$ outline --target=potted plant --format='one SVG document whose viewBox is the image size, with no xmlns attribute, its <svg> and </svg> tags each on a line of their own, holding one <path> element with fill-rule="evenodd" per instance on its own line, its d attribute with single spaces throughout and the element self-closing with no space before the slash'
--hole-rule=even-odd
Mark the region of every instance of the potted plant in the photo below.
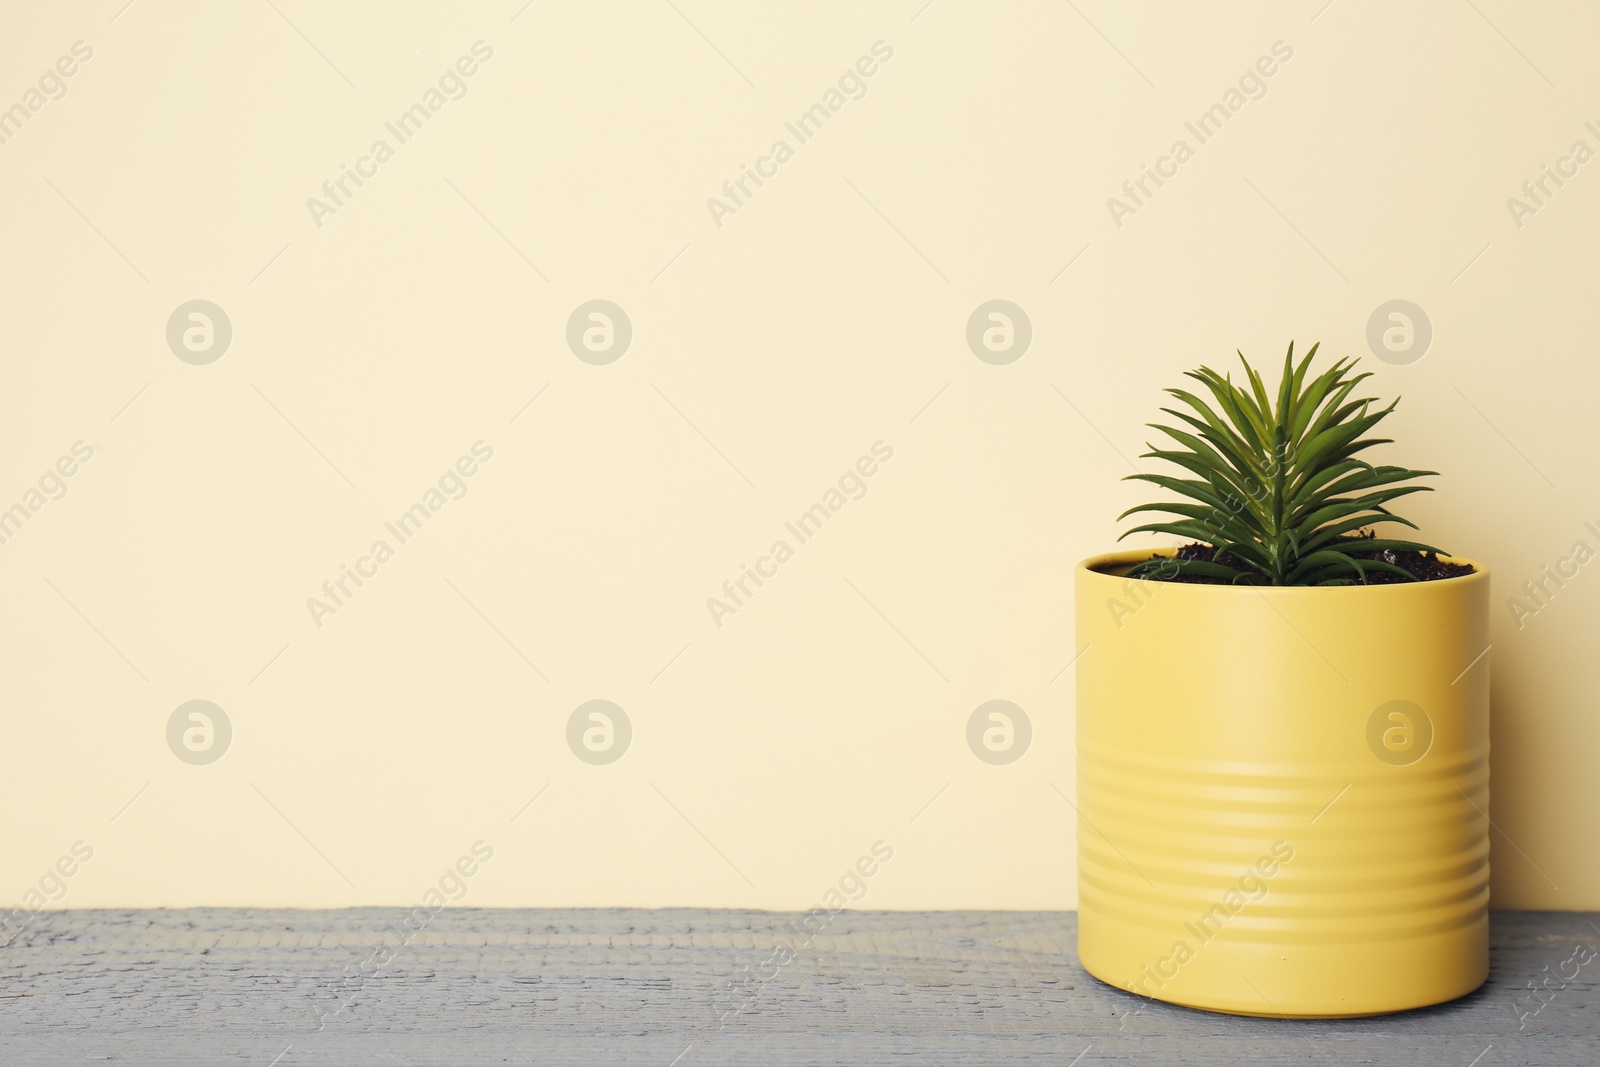
<svg viewBox="0 0 1600 1067">
<path fill-rule="evenodd" d="M 1173 425 L 1150 424 L 1171 440 L 1142 457 L 1181 467 L 1179 475 L 1135 474 L 1180 498 L 1129 509 L 1167 516 L 1127 531 L 1176 535 L 1183 546 L 1101 555 L 1081 563 L 1076 572 L 1079 954 L 1091 975 L 1142 995 L 1207 1010 L 1260 1016 L 1335 1017 L 1398 1011 L 1449 1000 L 1477 988 L 1487 976 L 1488 830 L 1488 572 L 1417 542 L 1375 536 L 1378 524 L 1415 525 L 1387 509 L 1431 473 L 1366 462 L 1375 427 L 1395 408 L 1354 394 L 1368 376 L 1343 359 L 1312 376 L 1315 347 L 1296 363 L 1291 345 L 1274 395 L 1246 361 L 1242 384 L 1205 367 L 1189 373 L 1205 396 L 1174 388 Z"/>
</svg>

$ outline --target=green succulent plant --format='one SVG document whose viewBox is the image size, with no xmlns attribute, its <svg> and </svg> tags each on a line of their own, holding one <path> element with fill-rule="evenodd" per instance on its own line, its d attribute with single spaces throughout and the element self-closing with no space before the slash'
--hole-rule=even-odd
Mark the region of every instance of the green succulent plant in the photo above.
<svg viewBox="0 0 1600 1067">
<path fill-rule="evenodd" d="M 1128 476 L 1173 491 L 1185 500 L 1138 505 L 1118 517 L 1157 511 L 1177 518 L 1133 527 L 1121 536 L 1145 532 L 1174 534 L 1212 547 L 1212 559 L 1156 558 L 1134 566 L 1131 577 L 1175 574 L 1256 586 L 1364 584 L 1373 571 L 1389 571 L 1413 580 L 1411 572 L 1372 556 L 1386 551 L 1439 552 L 1413 541 L 1362 536 L 1358 532 L 1381 523 L 1415 524 L 1387 510 L 1387 502 L 1431 487 L 1407 483 L 1438 472 L 1368 464 L 1358 454 L 1389 439 L 1366 436 L 1399 402 L 1375 409 L 1376 398 L 1351 395 L 1369 373 L 1353 373 L 1356 359 L 1340 360 L 1308 381 L 1316 344 L 1296 364 L 1290 343 L 1274 405 L 1260 375 L 1241 354 L 1248 390 L 1206 366 L 1186 374 L 1203 385 L 1216 406 L 1182 388 L 1166 390 L 1192 410 L 1161 409 L 1184 424 L 1179 428 L 1151 422 L 1182 449 L 1150 446 L 1143 457 L 1171 462 L 1196 477 L 1189 478 L 1143 473 Z"/>
</svg>

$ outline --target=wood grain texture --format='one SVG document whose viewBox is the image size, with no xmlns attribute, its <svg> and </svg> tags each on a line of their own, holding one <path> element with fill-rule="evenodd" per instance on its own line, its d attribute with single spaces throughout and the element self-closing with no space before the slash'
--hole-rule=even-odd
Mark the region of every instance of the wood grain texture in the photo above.
<svg viewBox="0 0 1600 1067">
<path fill-rule="evenodd" d="M 1144 1000 L 1098 983 L 1075 962 L 1075 913 L 841 913 L 808 940 L 795 930 L 800 917 L 744 911 L 445 910 L 402 943 L 405 913 L 388 909 L 325 911 L 195 909 L 45 912 L 0 952 L 0 1062 L 10 1067 L 69 1063 L 322 1065 L 513 1064 L 898 1064 L 1173 1064 L 1577 1065 L 1600 1062 L 1600 957 L 1563 982 L 1576 948 L 1600 949 L 1600 917 L 1576 913 L 1495 913 L 1490 981 L 1474 995 L 1438 1008 L 1366 1020 L 1306 1022 L 1216 1016 Z M 730 984 L 777 970 L 736 1013 Z M 787 965 L 762 967 L 781 943 L 798 948 Z M 1548 984 L 1538 999 L 1527 984 Z"/>
</svg>

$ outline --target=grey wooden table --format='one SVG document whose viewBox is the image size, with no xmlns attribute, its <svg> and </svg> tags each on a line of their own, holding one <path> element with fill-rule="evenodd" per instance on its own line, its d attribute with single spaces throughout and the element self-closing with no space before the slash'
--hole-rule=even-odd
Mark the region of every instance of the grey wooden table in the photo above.
<svg viewBox="0 0 1600 1067">
<path fill-rule="evenodd" d="M 1494 918 L 1491 976 L 1483 990 L 1446 1006 L 1388 1017 L 1334 1022 L 1296 1022 L 1216 1016 L 1143 1000 L 1090 979 L 1074 959 L 1074 913 L 843 913 L 790 959 L 773 948 L 800 941 L 789 916 L 740 911 L 445 910 L 411 933 L 400 910 L 196 910 L 43 912 L 0 953 L 0 1063 L 10 1067 L 92 1062 L 175 1065 L 635 1064 L 688 1067 L 710 1064 L 1077 1064 L 1423 1064 L 1474 1067 L 1600 1064 L 1600 957 L 1577 968 L 1570 962 L 1600 948 L 1600 916 L 1571 913 L 1498 913 Z"/>
</svg>

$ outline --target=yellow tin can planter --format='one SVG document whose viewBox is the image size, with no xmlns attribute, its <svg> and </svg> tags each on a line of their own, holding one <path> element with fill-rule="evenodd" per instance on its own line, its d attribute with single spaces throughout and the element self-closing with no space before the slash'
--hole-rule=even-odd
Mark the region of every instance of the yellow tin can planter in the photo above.
<svg viewBox="0 0 1600 1067">
<path fill-rule="evenodd" d="M 1080 564 L 1076 574 L 1079 954 L 1086 971 L 1108 983 L 1161 1001 L 1244 1015 L 1323 1018 L 1395 1012 L 1450 1000 L 1476 989 L 1487 977 L 1489 684 L 1488 574 L 1364 587 L 1246 587 L 1129 580 L 1122 573 L 1150 552 L 1103 555 Z"/>
</svg>

